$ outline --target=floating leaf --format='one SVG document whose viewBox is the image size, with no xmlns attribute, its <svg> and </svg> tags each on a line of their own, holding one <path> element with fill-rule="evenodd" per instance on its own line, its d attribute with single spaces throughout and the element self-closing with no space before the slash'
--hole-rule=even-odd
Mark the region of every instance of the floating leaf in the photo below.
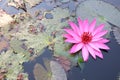
<svg viewBox="0 0 120 80">
<path fill-rule="evenodd" d="M 59 36 L 59 38 L 56 42 L 54 46 L 54 56 L 58 56 L 57 57 L 61 56 L 65 57 L 69 59 L 71 63 L 71 67 L 74 66 L 76 66 L 78 64 L 82 70 L 84 67 L 84 63 L 78 61 L 83 61 L 78 59 L 81 57 L 79 54 L 71 55 L 69 52 L 71 45 L 66 43 L 64 43 L 64 41 L 62 37 L 60 38 Z"/>
<path fill-rule="evenodd" d="M 1 8 L 0 10 L 0 27 L 4 27 L 9 24 L 13 21 L 13 18 L 3 10 Z"/>
<path fill-rule="evenodd" d="M 81 72 L 83 70 L 84 66 L 84 61 L 82 57 L 80 55 L 78 58 L 78 65 L 81 69 Z"/>
<path fill-rule="evenodd" d="M 65 71 L 69 71 L 71 67 L 71 63 L 69 59 L 63 56 L 60 56 L 56 57 L 55 55 L 55 58 L 61 65 L 65 70 Z"/>
<path fill-rule="evenodd" d="M 41 23 L 45 26 L 46 30 L 47 33 L 50 34 L 55 31 L 61 31 L 63 27 L 68 26 L 68 22 L 67 24 L 68 19 L 72 19 L 70 16 L 69 11 L 66 7 L 66 9 L 58 8 L 54 8 L 54 10 L 52 10 L 52 11 L 47 13 L 46 11 L 46 14 L 50 13 L 53 17 L 53 19 L 47 19 L 45 18 L 41 20 Z"/>
<path fill-rule="evenodd" d="M 49 10 L 53 10 L 53 9 L 58 7 L 59 6 L 63 4 L 57 0 L 43 0 L 45 1 L 44 5 L 45 5 L 44 9 Z"/>
<path fill-rule="evenodd" d="M 8 47 L 8 42 L 4 40 L 2 41 L 0 41 L 0 52 L 6 48 Z"/>
<path fill-rule="evenodd" d="M 9 50 L 6 52 L 2 52 L 0 55 L 0 68 L 2 69 L 6 69 L 7 71 L 7 73 L 5 73 L 6 77 L 6 79 L 15 80 L 16 80 L 19 73 L 23 71 L 22 63 L 26 61 L 26 59 L 25 59 L 23 54 L 19 53 L 21 54 L 17 54 L 13 53 L 13 50 Z M 27 80 L 27 76 L 26 75 L 24 80 Z"/>
<path fill-rule="evenodd" d="M 25 43 L 28 47 L 29 48 L 34 48 L 36 54 L 38 54 L 43 53 L 41 51 L 46 47 L 51 44 L 50 40 L 50 36 L 49 36 L 45 34 L 37 35 L 38 36 L 34 35 L 28 34 L 30 35 L 24 35 L 24 37 L 20 39 L 24 39 L 28 41 L 25 41 Z"/>
<path fill-rule="evenodd" d="M 73 55 L 69 54 L 69 50 L 71 45 L 66 43 L 64 43 L 64 41 L 62 37 L 59 37 L 57 41 L 55 42 L 54 49 L 54 56 L 63 56 L 69 59 L 72 63 L 71 64 L 72 66 L 77 64 L 78 56 L 79 55 Z"/>
<path fill-rule="evenodd" d="M 29 50 L 29 48 L 33 48 L 35 52 L 35 54 L 40 55 L 45 47 L 46 47 L 52 43 L 52 38 L 48 33 L 42 32 L 41 31 L 40 26 L 40 22 L 39 20 L 35 20 L 35 19 L 30 17 L 28 13 L 23 13 L 25 14 L 21 14 L 17 16 L 16 15 L 16 20 L 20 23 L 16 26 L 20 25 L 19 26 L 18 32 L 10 34 L 15 37 L 19 40 L 23 40 L 25 44 L 28 48 Z M 22 17 L 22 21 L 21 19 Z"/>
<path fill-rule="evenodd" d="M 12 6 L 19 9 L 19 8 L 25 10 L 23 11 L 28 11 L 26 10 L 25 1 L 23 0 L 9 0 L 8 5 L 8 6 Z"/>
<path fill-rule="evenodd" d="M 65 72 L 63 68 L 58 62 L 54 61 L 50 61 L 50 65 L 52 74 L 51 80 L 67 80 L 67 77 Z"/>
<path fill-rule="evenodd" d="M 120 80 L 120 72 L 117 77 L 117 80 Z"/>
<path fill-rule="evenodd" d="M 25 51 L 26 50 L 21 47 L 23 43 L 22 42 L 22 41 L 15 39 L 11 39 L 10 44 L 10 46 L 15 52 L 20 53 Z"/>
<path fill-rule="evenodd" d="M 120 34 L 119 36 L 120 32 L 120 27 L 113 27 L 113 31 L 116 41 L 117 39 L 118 44 L 120 44 Z"/>
<path fill-rule="evenodd" d="M 69 0 L 60 0 L 60 2 L 65 3 L 71 1 Z"/>
<path fill-rule="evenodd" d="M 25 78 L 29 76 L 25 73 L 19 73 L 17 77 L 17 80 L 28 80 L 28 78 Z"/>
<path fill-rule="evenodd" d="M 31 0 L 25 0 L 26 2 L 30 4 L 31 8 L 32 7 L 40 3 L 41 2 L 43 1 L 41 0 L 33 0 L 35 1 Z"/>
<path fill-rule="evenodd" d="M 120 17 L 120 11 L 115 8 L 115 7 L 110 4 L 107 3 L 100 0 L 94 0 L 96 1 L 89 0 L 87 0 L 83 2 L 78 6 L 76 13 L 77 17 L 81 17 L 83 19 L 89 19 L 91 22 L 95 17 L 97 20 L 97 24 L 99 24 L 104 23 L 105 25 L 105 29 L 106 29 L 110 32 L 111 31 L 111 27 L 109 26 L 112 26 L 108 23 L 106 22 L 110 22 L 115 25 L 120 26 L 120 21 L 119 23 L 120 19 L 119 21 Z"/>
<path fill-rule="evenodd" d="M 22 43 L 23 45 L 22 41 L 15 39 L 11 39 L 10 44 L 11 49 L 12 48 L 15 53 L 18 53 L 16 54 L 20 57 L 19 58 L 24 58 L 26 62 L 27 61 L 30 59 L 30 53 L 26 50 L 22 48 Z M 22 60 L 21 63 L 23 62 L 25 62 L 21 59 Z"/>
</svg>

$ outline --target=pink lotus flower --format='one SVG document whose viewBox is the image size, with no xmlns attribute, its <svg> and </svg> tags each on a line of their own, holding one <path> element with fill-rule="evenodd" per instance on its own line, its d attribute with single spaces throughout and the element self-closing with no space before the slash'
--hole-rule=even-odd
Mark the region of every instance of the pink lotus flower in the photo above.
<svg viewBox="0 0 120 80">
<path fill-rule="evenodd" d="M 65 41 L 73 44 L 72 48 L 70 49 L 70 53 L 75 53 L 81 50 L 82 50 L 82 56 L 84 61 L 87 61 L 89 56 L 89 52 L 91 56 L 95 59 L 96 59 L 96 55 L 97 56 L 101 58 L 103 58 L 103 56 L 100 50 L 101 49 L 109 50 L 108 49 L 110 48 L 106 45 L 104 44 L 110 41 L 102 37 L 108 32 L 105 30 L 101 30 L 104 28 L 104 24 L 102 24 L 95 28 L 96 22 L 95 18 L 91 23 L 92 24 L 89 24 L 87 19 L 83 21 L 79 18 L 78 19 L 78 25 L 80 26 L 78 26 L 74 23 L 70 21 L 69 20 L 69 25 L 70 25 L 72 29 L 64 29 L 67 33 L 68 34 L 64 34 L 64 36 L 66 39 Z"/>
</svg>

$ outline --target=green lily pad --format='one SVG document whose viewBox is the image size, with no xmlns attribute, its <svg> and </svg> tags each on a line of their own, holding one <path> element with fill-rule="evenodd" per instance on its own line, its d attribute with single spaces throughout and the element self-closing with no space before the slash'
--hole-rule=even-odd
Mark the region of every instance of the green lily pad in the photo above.
<svg viewBox="0 0 120 80">
<path fill-rule="evenodd" d="M 6 75 L 6 79 L 13 80 L 17 80 L 17 77 L 19 73 L 23 72 L 23 68 L 22 63 L 26 61 L 26 57 L 25 59 L 24 56 L 22 53 L 18 54 L 13 53 L 13 50 L 9 50 L 6 52 L 2 52 L 0 55 L 0 67 L 1 69 L 5 69 L 8 71 L 4 74 Z M 29 79 L 28 78 L 28 76 L 25 76 L 25 80 Z M 25 73 L 24 75 L 26 75 Z"/>
<path fill-rule="evenodd" d="M 18 9 L 19 9 L 19 8 L 24 10 L 25 12 L 26 10 L 25 1 L 23 0 L 8 0 L 8 6 L 12 6 Z"/>
<path fill-rule="evenodd" d="M 16 16 L 15 18 L 17 22 L 18 22 L 20 23 L 16 26 L 19 26 L 19 28 L 18 32 L 12 33 L 10 34 L 19 40 L 25 40 L 24 42 L 28 49 L 30 48 L 34 48 L 35 54 L 40 55 L 45 47 L 46 47 L 52 43 L 52 37 L 45 32 L 41 32 L 40 29 L 39 24 L 40 26 L 40 22 L 39 20 L 35 20 L 35 19 L 30 17 L 28 13 L 25 13 L 21 14 L 16 15 Z M 20 20 L 22 17 L 23 19 L 22 21 Z"/>
<path fill-rule="evenodd" d="M 69 60 L 73 63 L 71 65 L 73 66 L 77 64 L 78 57 L 77 53 L 76 55 L 71 55 L 69 52 L 71 45 L 67 43 L 65 43 L 62 37 L 59 37 L 59 38 L 56 42 L 54 46 L 54 56 L 63 56 L 69 59 L 71 59 Z"/>
<path fill-rule="evenodd" d="M 120 43 L 120 34 L 119 36 L 120 32 L 120 28 L 118 27 L 113 27 L 113 31 L 115 38 L 118 43 L 119 45 Z"/>
<path fill-rule="evenodd" d="M 22 48 L 22 44 L 23 44 L 20 40 L 14 39 L 13 38 L 10 42 L 10 46 L 13 50 L 18 56 L 21 60 L 21 63 L 26 62 L 30 59 L 30 53 L 26 50 Z M 25 59 L 22 59 L 23 58 Z"/>
<path fill-rule="evenodd" d="M 32 7 L 38 4 L 44 0 L 24 0 L 31 5 L 29 6 Z"/>
<path fill-rule="evenodd" d="M 72 16 L 71 18 L 70 15 L 69 11 L 66 7 L 66 9 L 58 8 L 60 7 L 57 8 L 53 8 L 55 9 L 50 12 L 46 12 L 45 14 L 51 13 L 49 14 L 53 15 L 53 19 L 47 19 L 45 18 L 40 21 L 45 27 L 46 28 L 46 32 L 49 34 L 50 34 L 55 31 L 61 31 L 63 27 L 68 26 L 68 22 L 67 22 L 69 18 L 71 20 L 73 20 Z M 63 21 L 62 22 L 62 20 L 63 20 Z M 67 18 L 68 18 L 68 19 L 67 19 Z"/>
<path fill-rule="evenodd" d="M 115 25 L 120 26 L 120 21 L 119 23 L 120 19 L 119 21 L 120 17 L 120 11 L 116 8 L 110 4 L 100 0 L 94 0 L 96 1 L 89 0 L 87 0 L 85 1 L 80 4 L 79 5 L 76 12 L 77 17 L 81 17 L 83 19 L 89 19 L 91 22 L 95 17 L 97 21 L 97 25 L 103 23 L 105 24 L 105 29 L 109 31 L 110 33 L 111 29 L 111 25 L 107 22 L 109 22 Z"/>
</svg>

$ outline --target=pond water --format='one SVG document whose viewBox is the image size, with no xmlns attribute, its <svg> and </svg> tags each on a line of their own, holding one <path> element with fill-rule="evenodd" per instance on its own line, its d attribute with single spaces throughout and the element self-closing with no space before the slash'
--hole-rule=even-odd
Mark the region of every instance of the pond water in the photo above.
<svg viewBox="0 0 120 80">
<path fill-rule="evenodd" d="M 119 51 L 120 53 L 120 47 L 114 38 L 113 34 L 111 34 L 113 36 L 110 39 L 111 42 L 108 44 L 111 49 L 112 50 L 107 51 L 109 52 L 104 52 L 103 55 L 104 55 L 104 59 L 103 60 L 98 58 L 99 59 L 95 60 L 91 57 L 89 61 L 85 63 L 84 69 L 81 71 L 80 67 L 73 67 L 68 73 L 68 80 L 119 80 L 118 77 L 119 79 L 120 69 L 120 62 L 119 62 L 120 60 L 119 55 L 120 57 Z M 51 51 L 50 51 L 46 49 L 46 50 L 43 55 L 35 59 L 35 61 L 24 63 L 24 66 L 25 72 L 29 73 L 29 80 L 34 80 L 33 70 L 34 66 L 36 63 L 40 63 L 43 64 L 42 58 L 51 58 Z"/>
<path fill-rule="evenodd" d="M 90 56 L 90 57 L 88 61 L 84 63 L 84 68 L 81 70 L 79 66 L 75 66 L 70 69 L 66 74 L 67 74 L 67 80 L 120 80 L 120 50 L 120 46 L 116 41 L 115 37 L 112 31 L 110 33 L 110 39 L 109 37 L 110 42 L 107 44 L 110 48 L 110 50 L 108 51 L 103 51 L 103 53 L 104 59 L 97 58 L 96 60 L 94 59 Z M 28 9 L 28 12 L 30 12 L 30 14 L 34 16 L 33 11 L 37 11 L 38 9 L 42 9 L 44 13 L 45 10 L 50 11 L 57 7 L 60 7 L 65 8 L 65 7 L 69 8 L 69 12 L 73 15 L 75 10 L 76 12 L 76 8 L 74 8 L 79 6 L 76 4 L 80 4 L 84 1 L 87 1 L 85 0 L 72 0 L 67 2 L 57 3 L 50 3 L 49 5 L 45 3 L 44 0 L 43 0 L 43 2 L 42 2 L 35 7 L 31 8 L 33 9 Z M 52 51 L 47 48 L 45 48 L 45 49 L 40 56 L 36 57 L 33 61 L 24 62 L 23 64 L 23 68 L 25 73 L 28 73 L 29 77 L 28 76 L 29 80 L 35 80 L 35 79 L 33 71 L 34 67 L 36 63 L 39 63 L 45 67 L 43 59 L 45 58 L 50 59 L 54 58 L 53 57 L 53 51 Z M 2 0 L 2 2 L 0 2 L 0 8 L 4 9 L 8 14 L 13 15 L 15 14 L 24 12 L 25 11 L 21 9 L 17 9 L 13 7 L 7 6 L 7 0 Z M 120 11 L 120 0 L 101 0 L 113 5 L 119 9 Z M 54 18 L 54 15 L 48 14 L 47 13 L 46 18 L 50 19 Z M 72 3 L 75 1 L 77 1 L 76 3 Z M 51 1 L 49 0 L 45 0 L 46 1 Z M 64 0 L 62 1 L 66 1 L 68 0 Z M 56 1 L 58 0 L 54 0 Z"/>
</svg>

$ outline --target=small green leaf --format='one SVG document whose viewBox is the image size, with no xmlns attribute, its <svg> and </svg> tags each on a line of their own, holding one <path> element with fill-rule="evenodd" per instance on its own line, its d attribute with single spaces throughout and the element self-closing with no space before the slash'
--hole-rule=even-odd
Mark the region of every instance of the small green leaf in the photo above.
<svg viewBox="0 0 120 80">
<path fill-rule="evenodd" d="M 83 58 L 79 57 L 78 59 L 78 63 L 83 63 L 84 62 Z"/>
<path fill-rule="evenodd" d="M 78 60 L 78 65 L 80 68 L 82 72 L 84 68 L 84 64 L 85 64 L 83 59 L 81 55 L 79 55 Z"/>
</svg>

